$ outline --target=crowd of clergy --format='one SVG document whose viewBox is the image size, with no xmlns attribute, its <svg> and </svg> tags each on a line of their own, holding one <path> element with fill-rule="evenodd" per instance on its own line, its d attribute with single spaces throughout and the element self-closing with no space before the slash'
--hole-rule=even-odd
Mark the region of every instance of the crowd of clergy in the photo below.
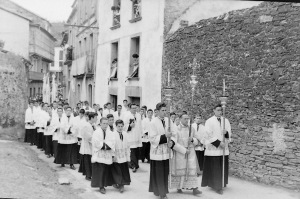
<svg viewBox="0 0 300 199">
<path fill-rule="evenodd" d="M 112 186 L 122 193 L 124 192 L 124 185 L 131 185 L 130 168 L 134 174 L 139 170 L 139 161 L 150 164 L 149 191 L 160 198 L 167 198 L 170 189 L 177 189 L 177 193 L 182 194 L 184 190 L 190 190 L 192 194 L 197 195 L 202 193 L 199 189 L 198 177 L 202 175 L 201 187 L 209 186 L 221 195 L 228 182 L 228 159 L 229 153 L 228 146 L 231 140 L 231 129 L 229 121 L 222 117 L 222 107 L 218 103 L 212 110 L 212 116 L 205 121 L 201 114 L 196 114 L 190 126 L 191 116 L 185 111 L 178 113 L 167 113 L 167 105 L 162 102 L 157 104 L 155 109 L 149 109 L 145 106 L 140 106 L 134 103 L 128 104 L 127 100 L 123 100 L 123 105 L 117 105 L 117 111 L 113 110 L 110 101 L 101 108 L 97 103 L 91 107 L 87 101 L 78 103 L 75 108 L 70 107 L 68 103 L 55 102 L 49 104 L 30 100 L 25 116 L 25 141 L 43 151 L 48 158 L 54 157 L 54 163 L 64 167 L 69 164 L 70 169 L 76 170 L 75 164 L 79 164 L 78 172 L 82 173 L 86 180 L 91 181 L 91 187 L 97 187 L 102 194 L 106 193 L 105 187 Z M 222 182 L 223 168 L 223 158 L 225 159 L 224 182 Z M 222 155 L 225 150 L 225 156 Z"/>
</svg>

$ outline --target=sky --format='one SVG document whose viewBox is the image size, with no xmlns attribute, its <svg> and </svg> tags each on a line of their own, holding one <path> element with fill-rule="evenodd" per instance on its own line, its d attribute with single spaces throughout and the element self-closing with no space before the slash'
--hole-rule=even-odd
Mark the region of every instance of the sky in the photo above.
<svg viewBox="0 0 300 199">
<path fill-rule="evenodd" d="M 10 0 L 12 1 L 23 7 L 40 16 L 46 19 L 51 22 L 58 22 L 67 21 L 68 18 L 72 10 L 71 6 L 73 5 L 74 0 Z"/>
</svg>

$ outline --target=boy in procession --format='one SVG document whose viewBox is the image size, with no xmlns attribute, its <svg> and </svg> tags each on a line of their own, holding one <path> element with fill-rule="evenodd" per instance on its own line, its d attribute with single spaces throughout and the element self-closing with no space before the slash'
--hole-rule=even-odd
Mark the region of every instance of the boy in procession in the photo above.
<svg viewBox="0 0 300 199">
<path fill-rule="evenodd" d="M 133 172 L 136 172 L 139 167 L 139 162 L 138 164 L 139 158 L 139 147 L 143 146 L 141 140 L 142 130 L 141 115 L 137 113 L 136 106 L 136 104 L 131 104 L 130 107 L 131 111 L 130 114 L 128 114 L 126 115 L 124 123 L 125 123 L 125 131 L 127 131 L 128 135 L 128 143 L 130 147 L 131 151 L 131 159 L 130 166 L 133 170 Z"/>
<path fill-rule="evenodd" d="M 164 103 L 159 103 L 156 105 L 157 113 L 157 117 L 153 118 L 151 122 L 151 129 L 149 133 L 149 139 L 151 144 L 150 153 L 150 160 L 151 158 L 150 167 L 150 175 L 149 192 L 153 192 L 155 196 L 159 196 L 162 199 L 167 199 L 167 193 L 169 193 L 168 188 L 169 161 L 170 154 L 170 150 L 171 150 L 168 146 L 168 139 L 170 139 L 172 135 L 172 131 L 175 129 L 171 125 L 171 132 L 168 132 L 169 123 L 166 117 L 166 109 L 167 105 Z"/>
<path fill-rule="evenodd" d="M 83 129 L 81 132 L 81 139 L 82 137 L 80 148 L 80 153 L 82 156 L 80 160 L 80 163 L 79 172 L 84 173 L 82 174 L 86 176 L 85 180 L 91 180 L 92 174 L 92 166 L 91 162 L 92 152 L 92 139 L 93 133 L 95 129 L 94 125 L 95 125 L 97 119 L 96 115 L 97 114 L 92 112 L 88 114 L 88 122 L 82 123 L 84 131 Z"/>
<path fill-rule="evenodd" d="M 112 167 L 113 159 L 115 148 L 115 134 L 107 131 L 108 125 L 108 121 L 106 117 L 102 117 L 100 121 L 101 128 L 96 129 L 93 134 L 92 139 L 92 160 L 91 158 L 92 166 L 92 178 L 91 187 L 99 187 L 101 193 L 103 194 L 107 193 L 105 187 L 115 184 L 113 180 L 112 171 L 111 173 Z"/>
<path fill-rule="evenodd" d="M 31 144 L 29 145 L 33 145 L 34 144 L 33 140 L 34 132 L 36 128 L 35 123 L 35 109 L 33 107 L 33 101 L 29 101 L 29 104 L 25 114 L 25 137 L 24 142 L 27 142 Z"/>
<path fill-rule="evenodd" d="M 113 114 L 114 118 L 115 121 L 119 120 L 123 120 L 123 115 L 124 115 L 122 110 L 122 106 L 120 105 L 117 106 L 117 112 L 116 110 Z"/>
<path fill-rule="evenodd" d="M 150 163 L 150 146 L 149 137 L 149 133 L 151 129 L 151 124 L 153 113 L 152 109 L 149 109 L 147 112 L 147 117 L 143 119 L 142 124 L 143 129 L 142 140 L 142 146 L 140 150 L 140 157 L 143 163 L 147 158 L 147 163 Z"/>
<path fill-rule="evenodd" d="M 200 171 L 195 151 L 195 146 L 197 146 L 199 142 L 195 135 L 195 129 L 191 127 L 191 133 L 189 127 L 188 122 L 190 118 L 187 114 L 183 113 L 180 116 L 180 125 L 176 130 L 175 134 L 167 145 L 172 149 L 173 149 L 174 155 L 171 160 L 172 162 L 172 167 L 171 188 L 177 188 L 177 193 L 183 193 L 181 189 L 193 189 L 193 195 L 197 195 L 203 193 L 198 190 L 198 180 L 197 175 Z"/>
<path fill-rule="evenodd" d="M 124 122 L 121 120 L 117 120 L 115 123 L 116 128 L 114 132 L 115 136 L 115 151 L 113 159 L 112 171 L 112 175 L 117 188 L 119 188 L 120 192 L 123 193 L 124 189 L 124 185 L 130 185 L 131 180 L 129 170 L 128 163 L 126 163 L 130 161 L 130 147 L 128 144 L 128 135 L 127 133 L 123 131 L 124 126 Z"/>
<path fill-rule="evenodd" d="M 202 122 L 203 121 L 201 116 L 200 115 L 196 115 L 195 119 L 195 123 L 192 124 L 192 126 L 194 129 L 196 133 L 195 134 L 196 138 L 198 139 L 199 143 L 195 148 L 196 154 L 198 161 L 200 169 L 200 175 L 203 171 L 204 161 L 204 154 L 205 150 L 204 143 L 202 143 L 200 142 L 204 140 L 203 139 L 206 133 L 206 129 Z"/>
<path fill-rule="evenodd" d="M 223 194 L 222 183 L 222 178 L 223 150 L 225 147 L 225 155 L 224 184 L 225 188 L 228 183 L 228 162 L 229 150 L 228 145 L 231 140 L 231 126 L 228 120 L 229 119 L 225 119 L 225 130 L 223 129 L 224 123 L 224 118 L 220 115 L 222 115 L 222 107 L 220 103 L 214 107 L 213 112 L 214 110 L 214 115 L 206 121 L 205 126 L 207 130 L 204 137 L 203 141 L 205 145 L 205 154 L 204 152 L 205 157 L 203 173 L 202 182 L 201 186 L 204 187 L 208 186 L 216 190 L 218 194 Z M 223 142 L 223 136 L 225 136 L 225 142 Z"/>
<path fill-rule="evenodd" d="M 66 111 L 66 116 L 61 118 L 61 125 L 58 136 L 57 157 L 55 157 L 54 163 L 59 164 L 64 168 L 65 164 L 70 164 L 70 168 L 74 170 L 76 169 L 74 165 L 74 164 L 78 163 L 77 154 L 78 153 L 77 148 L 77 144 L 78 140 L 77 137 L 76 130 L 74 127 L 75 125 L 73 116 L 71 116 L 72 108 L 67 106 Z"/>
<path fill-rule="evenodd" d="M 63 109 L 62 107 L 58 107 L 57 110 L 57 117 L 52 117 L 52 121 L 54 126 L 55 131 L 53 133 L 52 139 L 53 149 L 53 153 L 55 159 L 57 156 L 57 150 L 59 135 L 60 130 L 63 118 Z"/>
</svg>

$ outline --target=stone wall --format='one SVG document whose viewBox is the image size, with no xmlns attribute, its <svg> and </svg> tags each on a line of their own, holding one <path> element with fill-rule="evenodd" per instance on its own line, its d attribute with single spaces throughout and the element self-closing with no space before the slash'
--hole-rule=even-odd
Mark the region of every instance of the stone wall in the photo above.
<svg viewBox="0 0 300 199">
<path fill-rule="evenodd" d="M 25 69 L 25 66 L 21 60 L 21 57 L 15 55 L 11 53 L 2 53 L 0 50 L 0 139 L 15 139 L 20 138 L 24 136 L 24 124 L 25 110 L 27 107 L 27 73 Z"/>
<path fill-rule="evenodd" d="M 196 72 L 198 83 L 196 90 L 194 107 L 197 112 L 202 114 L 206 120 L 212 115 L 212 108 L 217 103 L 222 92 L 222 79 L 226 79 L 227 93 L 229 97 L 227 115 L 231 123 L 233 131 L 233 142 L 230 147 L 230 168 L 231 174 L 249 180 L 296 189 L 300 189 L 300 64 L 300 35 L 300 5 L 292 3 L 282 3 L 264 2 L 258 6 L 249 9 L 233 11 L 218 17 L 200 21 L 194 25 L 178 30 L 165 41 L 164 48 L 165 52 L 162 79 L 163 85 L 165 85 L 167 67 L 171 69 L 171 79 L 174 87 L 172 108 L 176 110 L 190 110 L 191 92 L 189 83 L 192 70 L 188 66 L 195 56 L 201 67 Z M 162 96 L 166 95 L 163 90 Z"/>
</svg>

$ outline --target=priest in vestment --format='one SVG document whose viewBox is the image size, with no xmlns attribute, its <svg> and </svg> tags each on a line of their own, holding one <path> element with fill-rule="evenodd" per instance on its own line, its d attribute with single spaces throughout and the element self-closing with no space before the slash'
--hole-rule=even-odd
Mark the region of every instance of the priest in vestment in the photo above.
<svg viewBox="0 0 300 199">
<path fill-rule="evenodd" d="M 225 188 L 228 183 L 228 162 L 229 150 L 228 145 L 231 140 L 231 126 L 228 120 L 229 119 L 225 119 L 225 130 L 223 130 L 224 122 L 222 115 L 222 108 L 220 104 L 217 104 L 214 109 L 214 115 L 206 121 L 205 126 L 207 130 L 203 140 L 206 149 L 204 154 L 205 156 L 203 173 L 202 182 L 201 186 L 204 187 L 208 186 L 216 190 L 218 194 L 223 194 L 222 183 L 222 176 L 223 170 L 222 172 L 223 158 L 223 150 L 225 147 L 225 155 L 224 184 Z M 225 136 L 225 142 L 223 142 L 223 136 Z"/>
<path fill-rule="evenodd" d="M 30 144 L 33 145 L 33 138 L 34 132 L 36 128 L 35 123 L 35 118 L 33 105 L 33 101 L 30 101 L 28 105 L 28 107 L 25 114 L 25 137 L 24 142 L 32 143 Z"/>
<path fill-rule="evenodd" d="M 198 190 L 198 180 L 197 175 L 200 171 L 195 151 L 195 147 L 198 145 L 199 141 L 195 135 L 195 129 L 191 127 L 191 135 L 189 135 L 190 129 L 188 123 L 190 118 L 187 114 L 183 113 L 180 116 L 180 121 L 181 119 L 179 126 L 174 130 L 176 131 L 175 135 L 169 143 L 168 143 L 172 150 L 173 149 L 174 154 L 172 158 L 172 168 L 171 187 L 176 188 L 178 193 L 183 193 L 182 189 L 192 189 L 194 196 L 203 193 Z"/>
</svg>

